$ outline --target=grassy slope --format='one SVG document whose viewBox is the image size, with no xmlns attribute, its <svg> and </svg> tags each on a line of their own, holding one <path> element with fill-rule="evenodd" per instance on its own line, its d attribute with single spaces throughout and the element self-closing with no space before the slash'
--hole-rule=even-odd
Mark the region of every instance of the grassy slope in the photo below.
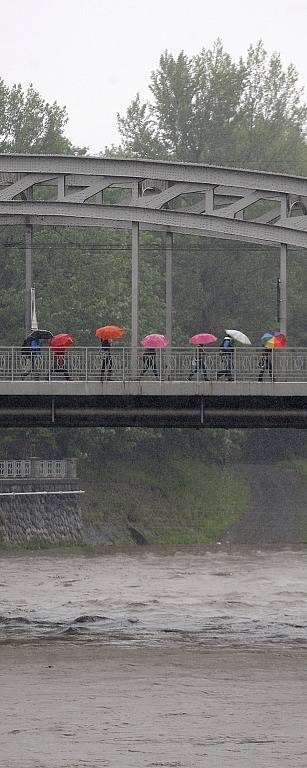
<svg viewBox="0 0 307 768">
<path fill-rule="evenodd" d="M 187 544 L 198 542 L 217 542 L 222 532 L 247 511 L 249 503 L 249 488 L 247 480 L 231 470 L 204 464 L 200 459 L 187 460 L 181 458 L 163 463 L 123 461 L 109 463 L 103 467 L 103 471 L 98 477 L 97 472 L 87 470 L 82 476 L 82 486 L 86 492 L 83 503 L 85 521 L 105 527 L 111 524 L 125 530 L 127 523 L 137 528 L 150 543 Z"/>
</svg>

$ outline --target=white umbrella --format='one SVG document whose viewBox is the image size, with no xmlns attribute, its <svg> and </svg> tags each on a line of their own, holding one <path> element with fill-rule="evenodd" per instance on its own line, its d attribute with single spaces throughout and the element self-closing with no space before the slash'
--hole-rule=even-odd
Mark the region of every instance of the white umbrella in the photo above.
<svg viewBox="0 0 307 768">
<path fill-rule="evenodd" d="M 226 328 L 226 334 L 228 335 L 236 341 L 244 345 L 251 345 L 251 341 L 250 340 L 243 332 L 236 330 L 227 330 Z"/>
</svg>

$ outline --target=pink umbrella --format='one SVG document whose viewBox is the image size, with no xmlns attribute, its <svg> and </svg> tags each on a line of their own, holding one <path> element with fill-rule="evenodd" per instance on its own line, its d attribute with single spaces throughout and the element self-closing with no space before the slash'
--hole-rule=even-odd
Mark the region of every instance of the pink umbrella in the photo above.
<svg viewBox="0 0 307 768">
<path fill-rule="evenodd" d="M 146 336 L 141 340 L 141 345 L 146 348 L 161 348 L 166 347 L 169 343 L 169 341 L 165 335 L 154 333 Z"/>
<path fill-rule="evenodd" d="M 193 336 L 189 339 L 189 343 L 193 344 L 194 345 L 202 345 L 211 344 L 217 341 L 218 340 L 216 336 L 212 334 L 208 333 L 200 333 Z"/>
</svg>

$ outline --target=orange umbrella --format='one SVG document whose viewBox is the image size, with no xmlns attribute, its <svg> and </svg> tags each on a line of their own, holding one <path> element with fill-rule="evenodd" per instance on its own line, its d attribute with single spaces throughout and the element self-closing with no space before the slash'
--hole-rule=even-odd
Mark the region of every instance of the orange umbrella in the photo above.
<svg viewBox="0 0 307 768">
<path fill-rule="evenodd" d="M 96 337 L 102 340 L 108 340 L 112 341 L 120 338 L 124 335 L 124 329 L 120 327 L 113 325 L 110 325 L 98 328 L 95 333 Z"/>
</svg>

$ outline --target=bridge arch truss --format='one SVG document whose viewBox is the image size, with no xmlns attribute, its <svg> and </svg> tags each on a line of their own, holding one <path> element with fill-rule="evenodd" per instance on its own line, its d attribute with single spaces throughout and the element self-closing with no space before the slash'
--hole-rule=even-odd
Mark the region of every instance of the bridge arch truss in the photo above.
<svg viewBox="0 0 307 768">
<path fill-rule="evenodd" d="M 172 263 L 173 235 L 179 233 L 261 244 L 280 249 L 280 315 L 281 329 L 286 332 L 286 261 L 288 248 L 307 249 L 307 179 L 279 174 L 209 166 L 153 161 L 71 156 L 0 155 L 0 225 L 26 225 L 26 326 L 30 321 L 30 290 L 32 283 L 31 247 L 33 226 L 79 226 L 123 228 L 132 230 L 132 346 L 136 347 L 138 342 L 138 271 L 140 230 L 152 230 L 164 233 L 166 246 L 166 332 L 171 338 L 172 298 Z"/>
</svg>

